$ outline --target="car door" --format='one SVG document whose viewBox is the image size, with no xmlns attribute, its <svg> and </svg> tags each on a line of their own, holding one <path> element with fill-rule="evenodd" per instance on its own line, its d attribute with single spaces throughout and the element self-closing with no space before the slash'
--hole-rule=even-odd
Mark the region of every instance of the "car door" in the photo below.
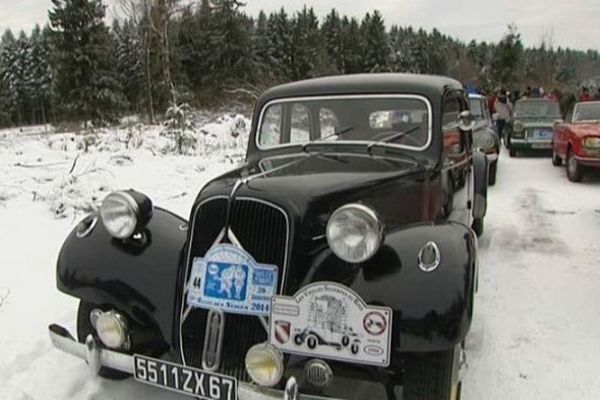
<svg viewBox="0 0 600 400">
<path fill-rule="evenodd" d="M 443 183 L 446 196 L 445 203 L 445 214 L 448 219 L 467 224 L 471 224 L 471 201 L 473 188 L 470 138 L 467 134 L 459 129 L 458 118 L 459 114 L 468 107 L 462 92 L 453 91 L 447 94 L 444 98 L 442 113 L 443 157 Z"/>
</svg>

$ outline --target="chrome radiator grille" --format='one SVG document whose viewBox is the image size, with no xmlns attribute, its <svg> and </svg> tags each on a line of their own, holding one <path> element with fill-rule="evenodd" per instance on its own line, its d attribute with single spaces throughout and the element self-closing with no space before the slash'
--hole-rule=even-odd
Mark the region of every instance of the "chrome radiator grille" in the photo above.
<svg viewBox="0 0 600 400">
<path fill-rule="evenodd" d="M 279 269 L 279 291 L 281 291 L 287 260 L 288 245 L 290 233 L 289 221 L 284 211 L 274 205 L 251 198 L 237 198 L 232 205 L 229 226 L 243 247 L 260 263 L 277 265 Z M 266 341 L 268 335 L 257 317 L 231 314 L 226 314 L 221 360 L 221 364 L 218 372 L 232 376 L 242 381 L 249 381 L 244 366 L 244 358 L 247 351 L 252 345 Z M 193 225 L 190 258 L 187 266 L 189 275 L 192 261 L 195 257 L 202 257 L 212 245 L 224 226 L 227 210 L 227 198 L 217 198 L 203 203 L 197 211 Z M 202 351 L 204 344 L 205 326 L 207 318 L 207 309 L 193 309 L 181 326 L 181 337 L 183 352 L 187 365 L 202 368 Z"/>
</svg>

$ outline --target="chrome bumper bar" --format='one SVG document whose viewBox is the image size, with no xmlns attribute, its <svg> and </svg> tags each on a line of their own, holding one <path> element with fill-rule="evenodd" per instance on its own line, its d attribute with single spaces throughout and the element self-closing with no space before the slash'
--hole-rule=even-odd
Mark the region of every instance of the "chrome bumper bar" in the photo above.
<svg viewBox="0 0 600 400">
<path fill-rule="evenodd" d="M 499 157 L 498 153 L 486 153 L 486 157 L 488 161 L 488 162 L 492 162 L 498 160 L 499 158 Z"/>
<path fill-rule="evenodd" d="M 88 363 L 89 368 L 94 376 L 97 375 L 101 367 L 105 367 L 131 374 L 133 374 L 133 356 L 101 348 L 98 342 L 90 334 L 86 339 L 85 344 L 79 342 L 64 328 L 58 325 L 54 324 L 49 326 L 49 334 L 53 346 L 62 351 L 84 360 Z M 289 377 L 284 392 L 276 390 L 261 388 L 241 382 L 238 383 L 238 400 L 324 400 L 325 398 L 316 396 L 304 395 L 299 394 L 298 389 L 298 385 L 294 377 Z"/>
</svg>

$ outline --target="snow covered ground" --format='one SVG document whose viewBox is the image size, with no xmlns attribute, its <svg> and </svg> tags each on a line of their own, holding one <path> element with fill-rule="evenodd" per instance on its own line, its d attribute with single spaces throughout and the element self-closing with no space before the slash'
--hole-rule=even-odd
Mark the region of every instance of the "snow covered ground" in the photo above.
<svg viewBox="0 0 600 400">
<path fill-rule="evenodd" d="M 233 167 L 243 157 L 248 121 L 240 117 L 226 117 L 203 124 L 202 143 L 188 156 L 177 156 L 167 149 L 172 143 L 158 134 L 159 128 L 143 127 L 139 136 L 126 129 L 100 136 L 88 146 L 88 153 L 81 153 L 82 138 L 75 135 L 49 135 L 30 130 L 26 132 L 0 131 L 0 295 L 7 297 L 0 308 L 0 399 L 30 400 L 101 399 L 175 399 L 180 397 L 130 380 L 114 382 L 90 378 L 83 362 L 53 349 L 47 335 L 47 324 L 57 322 L 74 330 L 77 301 L 55 290 L 55 259 L 62 242 L 83 210 L 95 205 L 103 193 L 113 189 L 133 187 L 149 195 L 158 204 L 187 217 L 195 194 L 210 178 Z M 600 247 L 600 176 L 579 184 L 568 183 L 563 168 L 553 168 L 548 158 L 528 157 L 512 159 L 502 154 L 497 185 L 489 191 L 489 209 L 484 235 L 480 242 L 480 287 L 476 302 L 475 320 L 467 342 L 468 364 L 463 392 L 466 400 L 499 399 L 600 399 L 600 380 L 596 378 L 600 363 Z M 208 143 L 209 151 L 201 150 Z"/>
</svg>

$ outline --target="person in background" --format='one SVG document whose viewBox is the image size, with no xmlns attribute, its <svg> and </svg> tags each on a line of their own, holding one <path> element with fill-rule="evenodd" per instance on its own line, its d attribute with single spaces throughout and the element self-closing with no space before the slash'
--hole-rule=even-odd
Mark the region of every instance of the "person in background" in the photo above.
<svg viewBox="0 0 600 400">
<path fill-rule="evenodd" d="M 560 95 L 560 94 L 559 90 L 555 88 L 555 89 L 552 90 L 547 97 L 548 97 L 549 100 L 558 101 L 559 101 Z"/>
<path fill-rule="evenodd" d="M 531 97 L 532 95 L 532 88 L 529 86 L 527 86 L 527 87 L 523 94 L 522 99 L 526 99 Z"/>
<path fill-rule="evenodd" d="M 587 87 L 583 87 L 582 90 L 582 92 L 579 98 L 579 101 L 582 102 L 589 101 L 591 100 L 591 96 L 590 95 L 589 90 Z"/>
<path fill-rule="evenodd" d="M 512 105 L 507 95 L 507 90 L 501 89 L 500 93 L 495 102 L 494 105 L 495 112 L 497 116 L 496 125 L 498 132 L 499 137 L 504 139 L 505 146 L 507 143 L 507 138 L 505 137 L 506 125 L 508 123 L 512 120 Z"/>
<path fill-rule="evenodd" d="M 496 89 L 491 96 L 488 97 L 488 107 L 491 115 L 494 115 L 496 111 L 495 110 L 494 106 L 499 93 L 500 89 Z"/>
<path fill-rule="evenodd" d="M 598 90 L 594 96 L 594 100 L 600 100 L 600 88 L 598 88 Z"/>
</svg>

